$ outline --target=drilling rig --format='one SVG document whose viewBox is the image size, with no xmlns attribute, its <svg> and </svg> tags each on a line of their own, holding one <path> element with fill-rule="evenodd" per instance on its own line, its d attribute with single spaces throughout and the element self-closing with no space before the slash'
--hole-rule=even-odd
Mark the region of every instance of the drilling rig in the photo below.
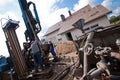
<svg viewBox="0 0 120 80">
<path fill-rule="evenodd" d="M 26 42 L 23 43 L 24 49 L 22 50 L 20 46 L 18 38 L 16 33 L 16 29 L 19 28 L 19 21 L 17 21 L 10 19 L 7 21 L 3 28 L 4 33 L 6 38 L 6 42 L 8 49 L 13 65 L 8 72 L 10 72 L 10 79 L 19 80 L 37 80 L 36 77 L 37 76 L 39 77 L 38 80 L 40 79 L 47 78 L 52 80 L 53 79 L 57 79 L 58 77 L 53 76 L 53 78 L 50 77 L 54 74 L 53 73 L 54 65 L 61 65 L 61 64 L 66 66 L 66 64 L 58 63 L 57 64 L 51 61 L 49 61 L 49 56 L 48 58 L 49 50 L 49 45 L 43 45 L 40 40 L 38 36 L 36 35 L 41 31 L 41 27 L 40 22 L 36 8 L 35 3 L 31 2 L 32 1 L 28 2 L 25 0 L 18 0 L 21 10 L 23 19 L 26 27 L 26 29 L 24 33 L 25 35 Z M 39 40 L 39 44 L 38 45 L 41 52 L 43 61 L 45 68 L 45 70 L 40 72 L 41 73 L 32 73 L 34 61 L 33 59 L 33 55 L 30 53 L 32 52 L 27 49 L 29 48 L 31 44 L 29 44 L 37 38 Z M 30 11 L 30 6 L 33 5 L 33 12 L 35 16 L 33 16 L 31 9 Z M 67 74 L 69 72 L 70 68 L 68 67 L 64 69 L 67 70 Z M 5 79 L 5 78 L 6 77 L 2 78 Z M 63 77 L 62 75 L 61 77 Z"/>
<path fill-rule="evenodd" d="M 39 19 L 35 4 L 32 2 L 28 2 L 25 0 L 18 0 L 21 10 L 23 19 L 26 27 L 26 29 L 24 33 L 25 35 L 26 42 L 23 43 L 24 49 L 25 50 L 21 50 L 21 49 L 18 38 L 17 39 L 16 31 L 15 31 L 19 26 L 19 21 L 15 21 L 11 19 L 9 19 L 6 23 L 3 28 L 3 30 L 5 34 L 7 47 L 8 47 L 8 50 L 10 54 L 10 56 L 12 59 L 12 61 L 14 65 L 13 69 L 15 70 L 15 74 L 17 74 L 17 79 L 23 79 L 27 76 L 29 75 L 28 67 L 30 66 L 30 67 L 33 65 L 29 65 L 26 63 L 31 63 L 31 64 L 33 63 L 29 61 L 28 58 L 26 60 L 26 56 L 30 57 L 26 54 L 29 53 L 29 54 L 31 53 L 26 50 L 30 47 L 30 45 L 31 41 L 35 40 L 36 37 L 39 41 L 39 45 L 41 45 L 41 43 L 38 36 L 37 35 L 41 30 L 40 20 Z M 30 7 L 32 4 L 33 6 L 35 17 L 33 15 L 31 9 L 30 11 Z M 41 50 L 41 47 L 40 48 Z M 42 50 L 41 51 L 42 53 Z"/>
</svg>

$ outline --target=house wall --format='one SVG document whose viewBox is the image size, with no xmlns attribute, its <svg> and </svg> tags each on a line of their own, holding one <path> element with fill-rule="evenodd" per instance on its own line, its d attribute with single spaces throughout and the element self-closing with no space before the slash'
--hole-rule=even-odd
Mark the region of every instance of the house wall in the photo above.
<svg viewBox="0 0 120 80">
<path fill-rule="evenodd" d="M 90 22 L 86 24 L 85 23 L 85 28 L 89 27 L 93 25 L 98 24 L 100 26 L 101 26 L 105 27 L 110 25 L 110 23 L 107 17 L 108 16 L 105 16 L 101 17 Z"/>
<path fill-rule="evenodd" d="M 52 33 L 46 36 L 47 37 L 47 41 L 51 41 L 54 45 L 55 44 L 59 41 L 58 40 L 57 36 L 58 30 L 57 30 Z"/>
<path fill-rule="evenodd" d="M 96 24 L 99 24 L 97 25 L 105 27 L 110 25 L 109 21 L 107 17 L 108 16 L 104 16 L 102 17 L 92 21 L 85 24 L 84 28 L 87 28 L 92 26 Z M 55 45 L 56 44 L 62 41 L 66 41 L 67 39 L 66 34 L 67 32 L 62 34 L 61 35 L 57 35 L 58 31 L 58 30 L 54 32 L 47 36 L 48 41 L 52 41 Z M 71 33 L 73 40 L 78 40 L 82 34 L 81 30 L 77 29 L 73 29 L 69 31 L 68 32 L 72 32 Z"/>
<path fill-rule="evenodd" d="M 100 18 L 90 22 L 86 24 L 85 24 L 84 28 L 87 28 L 96 24 L 98 24 L 98 26 L 102 26 L 105 27 L 110 25 L 109 21 L 106 16 L 104 16 Z M 81 31 L 77 29 L 74 29 L 70 31 L 73 38 L 73 40 L 75 40 L 79 39 L 82 34 L 82 32 Z M 85 32 L 91 31 L 89 30 Z M 93 30 L 92 28 L 91 30 Z"/>
<path fill-rule="evenodd" d="M 80 34 L 81 35 L 82 34 L 81 30 L 77 29 L 72 29 L 74 30 L 67 31 L 71 33 L 73 40 L 78 40 Z M 68 40 L 66 36 L 66 33 L 68 32 L 61 34 L 62 41 L 67 41 Z"/>
<path fill-rule="evenodd" d="M 67 41 L 67 38 L 65 34 L 61 34 L 62 40 L 63 41 Z"/>
</svg>

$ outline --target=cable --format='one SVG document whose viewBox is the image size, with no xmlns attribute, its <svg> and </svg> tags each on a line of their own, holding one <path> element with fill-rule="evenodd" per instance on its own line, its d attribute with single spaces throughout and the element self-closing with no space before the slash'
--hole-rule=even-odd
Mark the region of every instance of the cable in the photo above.
<svg viewBox="0 0 120 80">
<path fill-rule="evenodd" d="M 6 23 L 3 25 L 2 24 L 2 20 L 4 19 L 5 20 L 9 20 L 6 18 L 1 18 L 0 20 L 1 24 L 1 27 L 4 26 Z"/>
<path fill-rule="evenodd" d="M 57 75 L 53 80 L 62 80 L 62 78 L 64 78 L 70 70 L 70 66 L 71 67 L 75 65 L 75 63 L 71 65 L 66 68 Z"/>
</svg>

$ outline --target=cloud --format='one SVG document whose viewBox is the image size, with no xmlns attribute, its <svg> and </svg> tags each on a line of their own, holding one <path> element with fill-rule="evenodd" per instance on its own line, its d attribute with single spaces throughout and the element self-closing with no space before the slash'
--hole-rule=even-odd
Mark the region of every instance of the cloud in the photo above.
<svg viewBox="0 0 120 80">
<path fill-rule="evenodd" d="M 44 36 L 44 35 L 49 27 L 50 27 L 56 23 L 61 20 L 60 15 L 63 14 L 64 14 L 66 18 L 68 15 L 68 11 L 69 9 L 67 7 L 63 8 L 57 8 L 59 7 L 55 4 L 59 2 L 61 3 L 63 0 L 32 0 L 36 5 L 37 10 L 39 15 L 40 21 L 42 27 L 42 31 L 37 35 L 40 37 Z"/>
<path fill-rule="evenodd" d="M 61 8 L 59 9 L 56 4 L 57 2 L 61 2 L 61 0 L 50 0 L 52 1 L 46 0 L 33 0 L 33 2 L 35 2 L 37 9 L 39 15 L 42 28 L 42 31 L 37 35 L 40 37 L 42 37 L 45 33 L 48 28 L 49 27 L 56 23 L 57 22 L 61 20 L 60 18 L 60 14 L 65 14 L 63 15 L 68 16 L 67 12 L 68 12 L 69 9 L 67 7 L 63 8 Z M 3 14 L 0 15 L 0 18 L 5 17 L 3 18 L 8 18 L 8 16 L 14 20 L 20 20 L 20 24 L 19 24 L 20 26 L 16 31 L 21 47 L 22 47 L 23 43 L 25 40 L 24 32 L 26 28 L 24 24 L 24 22 L 21 15 L 18 12 L 21 12 L 19 11 L 15 12 L 17 11 L 14 11 L 11 6 L 11 9 Z M 2 45 L 6 46 L 5 41 L 4 33 L 2 32 L 0 32 L 0 36 L 3 36 L 1 40 L 2 41 Z M 6 53 L 3 55 L 8 56 L 7 48 L 5 48 L 3 49 L 1 45 L 0 50 L 1 48 L 3 52 L 0 53 L 1 54 Z M 4 1 L 4 0 L 3 1 L 2 3 L 5 3 L 6 6 L 6 2 L 7 0 Z M 8 2 L 13 1 L 15 0 L 11 0 Z M 20 3 L 15 3 L 18 4 Z M 16 8 L 18 8 L 17 6 Z"/>
<path fill-rule="evenodd" d="M 93 6 L 94 6 L 94 2 L 97 0 L 79 0 L 77 4 L 75 4 L 73 10 L 76 11 L 85 6 L 89 4 Z"/>
<path fill-rule="evenodd" d="M 104 0 L 101 4 L 107 8 L 109 8 L 110 9 L 112 4 L 112 0 Z"/>
<path fill-rule="evenodd" d="M 114 16 L 112 15 L 116 16 L 120 15 L 120 7 L 118 7 L 114 10 L 113 10 L 111 15 L 109 16 Z"/>
<path fill-rule="evenodd" d="M 118 4 L 120 3 L 118 1 L 117 3 L 117 4 L 116 3 L 111 0 L 104 0 L 101 4 L 105 7 L 109 9 L 110 10 L 112 10 L 112 12 L 109 16 L 109 17 L 114 16 L 120 15 L 120 7 L 117 5 Z M 113 6 L 114 4 L 114 8 Z"/>
<path fill-rule="evenodd" d="M 114 10 L 112 11 L 116 14 L 114 15 L 120 15 L 120 7 L 118 7 Z"/>
<path fill-rule="evenodd" d="M 63 15 L 67 16 L 67 13 L 69 9 L 67 7 L 63 8 L 58 8 L 56 4 L 57 3 L 62 1 L 60 0 L 33 0 L 33 2 L 35 2 L 38 12 L 40 19 L 41 24 L 44 30 L 44 27 L 46 29 L 51 26 L 62 19 L 60 19 L 60 14 L 65 14 Z M 46 31 L 45 29 L 44 31 Z"/>
<path fill-rule="evenodd" d="M 9 55 L 7 49 L 7 47 L 5 41 L 6 41 L 4 33 L 2 29 L 1 19 L 0 22 L 0 44 L 3 46 L 0 46 L 0 55 L 8 56 Z M 0 20 L 2 15 L 3 16 L 4 15 L 0 14 Z M 3 22 L 6 22 L 6 20 L 3 20 Z"/>
<path fill-rule="evenodd" d="M 10 3 L 14 1 L 15 0 L 0 0 L 0 6 L 2 6 L 8 3 Z"/>
<path fill-rule="evenodd" d="M 1 21 L 2 21 L 2 25 L 0 25 L 1 26 L 0 28 L 0 37 L 2 38 L 0 40 L 2 46 L 0 46 L 0 55 L 3 55 L 6 56 L 6 57 L 9 56 L 9 55 L 5 41 L 6 41 L 6 39 L 3 31 L 1 27 L 4 27 L 4 26 L 2 26 L 3 25 L 7 22 L 7 19 L 9 19 L 9 18 L 13 20 L 20 20 L 20 18 L 14 12 L 9 11 L 3 14 L 0 14 L 0 19 L 2 19 Z M 21 46 L 23 45 L 22 43 L 23 43 L 23 41 L 26 39 L 24 38 L 24 31 L 25 31 L 24 25 L 21 19 L 21 23 L 19 25 L 21 26 L 16 31 Z M 2 18 L 3 18 L 3 19 Z"/>
<path fill-rule="evenodd" d="M 0 47 L 0 55 L 8 56 L 9 55 L 7 49 L 7 47 L 5 41 L 6 41 L 2 28 L 0 28 L 0 38 L 1 36 L 0 42 L 1 46 Z"/>
</svg>

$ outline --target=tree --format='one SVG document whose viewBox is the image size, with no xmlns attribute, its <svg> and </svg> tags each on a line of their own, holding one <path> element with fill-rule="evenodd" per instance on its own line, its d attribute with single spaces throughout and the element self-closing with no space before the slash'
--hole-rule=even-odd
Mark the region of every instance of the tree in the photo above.
<svg viewBox="0 0 120 80">
<path fill-rule="evenodd" d="M 119 20 L 120 22 L 120 15 L 116 16 L 111 16 L 109 21 L 110 21 L 111 24 L 116 24 Z"/>
</svg>

